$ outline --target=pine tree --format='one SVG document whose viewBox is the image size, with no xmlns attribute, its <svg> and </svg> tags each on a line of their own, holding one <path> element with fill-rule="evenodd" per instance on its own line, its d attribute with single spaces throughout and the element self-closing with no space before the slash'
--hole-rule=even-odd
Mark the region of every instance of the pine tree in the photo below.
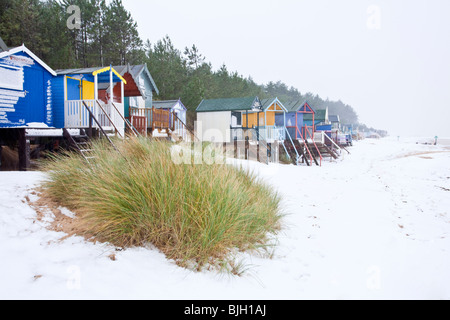
<svg viewBox="0 0 450 320">
<path fill-rule="evenodd" d="M 100 8 L 100 0 L 62 0 L 61 6 L 65 13 L 66 19 L 70 18 L 70 14 L 66 11 L 70 5 L 75 5 L 79 7 L 81 16 L 81 24 L 79 29 L 76 28 L 69 30 L 66 25 L 65 29 L 70 36 L 75 56 L 78 62 L 78 66 L 85 67 L 92 66 L 93 62 L 97 63 L 97 52 L 92 50 L 92 44 L 96 38 L 95 39 Z"/>
<path fill-rule="evenodd" d="M 93 15 L 92 20 L 92 29 L 90 30 L 91 40 L 90 49 L 91 47 L 91 53 L 89 61 L 91 66 L 105 66 L 105 46 L 107 35 L 104 24 L 105 16 L 107 8 L 105 0 L 96 0 L 96 9 Z"/>
<path fill-rule="evenodd" d="M 141 51 L 142 53 L 142 41 L 139 36 L 137 28 L 137 24 L 132 18 L 131 14 L 125 9 L 121 0 L 114 0 L 105 8 L 103 25 L 104 27 L 105 42 L 104 43 L 106 63 L 117 64 L 125 64 L 133 60 L 136 60 L 136 54 L 138 57 Z M 144 57 L 141 54 L 140 57 Z"/>
<path fill-rule="evenodd" d="M 183 59 L 180 51 L 175 48 L 170 38 L 167 36 L 156 43 L 153 47 L 147 43 L 147 57 L 146 61 L 151 71 L 154 78 L 159 80 L 157 84 L 160 93 L 158 97 L 163 100 L 170 99 L 178 99 L 187 83 L 188 76 L 188 72 L 185 59 Z"/>
<path fill-rule="evenodd" d="M 199 52 L 197 47 L 194 44 L 191 49 L 190 49 L 186 47 L 184 53 L 187 59 L 187 64 L 190 68 L 195 70 L 199 68 L 203 63 L 205 59 Z"/>
<path fill-rule="evenodd" d="M 71 45 L 70 36 L 66 24 L 67 22 L 66 13 L 63 7 L 55 0 L 49 0 L 44 2 L 41 9 L 41 32 L 44 39 L 49 39 L 46 42 L 48 49 L 47 53 L 42 57 L 45 62 L 55 69 L 69 68 L 76 64 L 75 56 L 73 53 L 73 48 Z"/>
<path fill-rule="evenodd" d="M 10 0 L 8 4 L 3 6 L 4 10 L 0 24 L 0 30 L 2 30 L 2 38 L 9 47 L 15 47 L 24 44 L 36 54 L 42 56 L 48 52 L 48 39 L 44 39 L 41 32 L 42 28 L 42 22 L 40 17 L 41 7 L 39 0 Z"/>
</svg>

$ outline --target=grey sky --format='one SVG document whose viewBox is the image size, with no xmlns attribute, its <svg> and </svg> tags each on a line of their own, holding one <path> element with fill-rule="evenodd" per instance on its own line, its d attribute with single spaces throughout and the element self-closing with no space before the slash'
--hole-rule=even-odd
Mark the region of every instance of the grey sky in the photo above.
<svg viewBox="0 0 450 320">
<path fill-rule="evenodd" d="M 259 0 L 233 0 L 223 1 L 201 0 L 173 0 L 157 1 L 123 0 L 124 4 L 138 23 L 140 35 L 144 40 L 148 39 L 153 43 L 168 34 L 178 49 L 195 44 L 216 70 L 224 62 L 230 71 L 237 71 L 245 77 L 250 75 L 258 84 L 279 80 L 304 92 L 308 91 L 333 100 L 340 99 L 354 107 L 363 123 L 381 129 L 386 129 L 393 135 L 450 137 L 450 1 L 446 0 L 384 0 L 279 0 L 275 1 Z"/>
</svg>

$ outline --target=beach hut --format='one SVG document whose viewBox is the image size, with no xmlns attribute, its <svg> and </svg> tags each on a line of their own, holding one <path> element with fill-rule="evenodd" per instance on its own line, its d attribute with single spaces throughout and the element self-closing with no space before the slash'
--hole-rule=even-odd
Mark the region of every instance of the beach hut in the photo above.
<svg viewBox="0 0 450 320">
<path fill-rule="evenodd" d="M 262 109 L 257 111 L 253 111 L 242 113 L 242 126 L 245 128 L 255 128 L 257 131 L 261 139 L 265 140 L 270 143 L 277 141 L 284 141 L 286 138 L 286 125 L 285 127 L 287 109 L 278 98 L 269 98 L 261 100 Z"/>
<path fill-rule="evenodd" d="M 293 145 L 297 151 L 300 155 L 302 162 L 306 162 L 310 166 L 313 162 L 318 165 L 321 165 L 322 157 L 322 152 L 315 142 L 315 135 L 316 111 L 311 107 L 307 101 L 298 100 L 287 102 L 285 105 L 287 109 L 286 122 L 286 127 L 290 137 L 292 137 Z"/>
<path fill-rule="evenodd" d="M 53 80 L 52 92 L 54 113 L 54 123 L 56 128 L 77 129 L 98 129 L 105 132 L 112 131 L 124 138 L 125 125 L 124 108 L 124 92 L 127 81 L 111 66 L 103 68 L 89 68 L 56 70 L 57 75 Z M 119 84 L 120 91 L 114 90 L 116 84 Z M 103 90 L 107 84 L 109 90 Z"/>
<path fill-rule="evenodd" d="M 248 149 L 251 146 L 256 146 L 258 155 L 258 160 L 265 159 L 269 159 L 266 161 L 277 161 L 279 153 L 279 145 L 281 144 L 290 158 L 290 155 L 285 143 L 289 135 L 285 126 L 287 109 L 278 98 L 270 98 L 261 100 L 257 97 L 247 97 L 243 98 L 236 98 L 203 100 L 197 108 L 197 136 L 206 141 L 224 143 L 235 142 L 236 145 L 239 142 L 245 143 L 246 153 L 246 160 L 249 155 Z M 264 154 L 267 149 L 267 156 Z"/>
<path fill-rule="evenodd" d="M 351 134 L 347 134 L 341 129 L 343 129 L 340 122 L 340 118 L 339 115 L 329 115 L 329 119 L 331 127 L 331 136 L 334 141 L 339 145 L 342 146 L 346 146 L 351 145 Z"/>
<path fill-rule="evenodd" d="M 353 141 L 354 137 L 356 140 L 357 136 L 353 130 L 353 126 L 352 124 L 348 124 L 346 125 L 341 125 L 341 129 L 343 133 L 344 134 L 346 135 L 346 139 L 347 145 L 351 146 L 353 145 Z"/>
<path fill-rule="evenodd" d="M 176 100 L 153 101 L 153 108 L 160 110 L 164 110 L 169 112 L 185 124 L 186 124 L 187 109 L 183 104 L 180 99 Z"/>
<path fill-rule="evenodd" d="M 159 94 L 159 91 L 151 74 L 146 64 L 136 65 L 131 65 L 129 64 L 125 66 L 112 66 L 127 82 L 124 87 L 125 105 L 125 116 L 129 117 L 129 107 L 145 108 L 150 109 L 152 108 L 153 98 L 153 93 Z M 116 83 L 114 91 L 119 92 L 119 84 Z"/>
<path fill-rule="evenodd" d="M 331 125 L 333 131 L 334 130 L 340 130 L 340 119 L 339 115 L 329 115 L 329 121 Z"/>
<path fill-rule="evenodd" d="M 56 73 L 32 52 L 23 45 L 19 47 L 9 49 L 0 38 L 0 158 L 1 160 L 2 146 L 6 144 L 11 145 L 18 142 L 18 147 L 19 169 L 26 170 L 30 164 L 30 143 L 26 136 L 26 128 L 48 128 L 54 126 L 54 110 L 52 102 L 53 79 Z"/>
<path fill-rule="evenodd" d="M 160 131 L 164 131 L 164 135 L 180 135 L 183 139 L 187 138 L 186 119 L 186 109 L 179 99 L 160 102 L 153 101 L 153 93 L 160 94 L 154 80 L 150 73 L 146 64 L 140 65 L 112 66 L 127 82 L 124 87 L 124 115 L 137 131 L 144 135 L 150 134 L 154 136 L 159 136 Z M 114 92 L 118 93 L 120 89 L 120 84 L 114 84 Z M 103 89 L 107 93 L 111 88 L 107 87 Z"/>
<path fill-rule="evenodd" d="M 292 138 L 296 140 L 302 140 L 310 138 L 313 139 L 314 133 L 314 128 L 315 112 L 312 108 L 307 101 L 298 100 L 287 102 L 285 105 L 287 109 L 286 120 L 286 126 L 287 130 Z M 308 118 L 312 120 L 308 123 Z"/>
<path fill-rule="evenodd" d="M 286 109 L 278 99 L 266 99 L 261 101 L 258 97 L 245 97 L 241 98 L 209 99 L 202 101 L 197 108 L 197 117 L 196 136 L 203 141 L 208 141 L 216 143 L 228 143 L 233 142 L 235 147 L 235 156 L 247 159 L 253 158 L 258 161 L 266 163 L 273 161 L 277 161 L 279 153 L 278 143 L 283 141 L 286 130 L 284 123 Z"/>
<path fill-rule="evenodd" d="M 190 130 L 189 131 L 186 124 L 187 122 L 187 109 L 181 101 L 180 99 L 176 100 L 153 101 L 153 111 L 159 111 L 168 112 L 169 114 L 170 129 L 169 133 L 172 138 L 176 140 L 190 141 L 192 137 Z"/>
<path fill-rule="evenodd" d="M 306 114 L 304 117 L 304 124 L 308 126 L 316 126 L 327 125 L 331 124 L 329 118 L 329 114 L 328 107 L 324 108 L 326 109 L 315 109 L 314 118 L 314 120 L 310 114 Z"/>
<path fill-rule="evenodd" d="M 228 143 L 237 140 L 244 140 L 244 130 L 250 127 L 248 123 L 242 121 L 245 114 L 247 120 L 251 117 L 247 115 L 252 113 L 256 115 L 256 126 L 263 115 L 263 109 L 261 101 L 258 97 L 245 97 L 243 98 L 207 99 L 202 101 L 196 109 L 197 115 L 197 123 L 196 134 L 199 139 L 203 141 L 208 141 L 222 143 Z"/>
<path fill-rule="evenodd" d="M 285 120 L 286 109 L 283 105 L 277 98 L 260 100 L 258 97 L 247 97 L 243 98 L 237 98 L 215 99 L 203 100 L 197 108 L 197 121 L 200 126 L 201 123 L 201 135 L 205 141 L 227 142 L 244 140 L 246 136 L 255 141 L 263 140 L 269 142 L 284 140 L 285 136 L 285 128 L 284 124 Z"/>
<path fill-rule="evenodd" d="M 14 48 L 0 52 L 0 128 L 33 127 L 52 127 L 54 124 L 54 111 L 52 107 L 52 81 L 56 73 L 25 46 Z M 2 50 L 5 48 L 2 44 Z"/>
<path fill-rule="evenodd" d="M 126 83 L 124 87 L 124 114 L 127 119 L 140 133 L 145 135 L 148 129 L 151 129 L 151 112 L 153 101 L 153 97 L 154 93 L 159 94 L 159 91 L 151 74 L 146 64 L 136 65 L 126 64 L 128 65 L 113 66 L 114 69 L 125 79 Z M 110 91 L 109 84 L 107 83 L 99 87 L 99 96 L 102 97 Z M 115 83 L 113 90 L 117 96 L 120 93 L 121 87 L 120 83 Z"/>
</svg>

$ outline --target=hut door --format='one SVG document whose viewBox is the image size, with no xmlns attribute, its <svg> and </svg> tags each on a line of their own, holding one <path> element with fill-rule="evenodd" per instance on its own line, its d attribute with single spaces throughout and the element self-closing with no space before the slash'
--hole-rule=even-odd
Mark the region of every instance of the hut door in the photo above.
<svg viewBox="0 0 450 320">
<path fill-rule="evenodd" d="M 282 126 L 286 125 L 284 123 L 284 118 L 285 118 L 284 114 L 276 113 L 275 116 L 275 126 Z"/>
<path fill-rule="evenodd" d="M 81 100 L 81 82 L 80 80 L 67 77 L 67 100 Z"/>
<path fill-rule="evenodd" d="M 18 107 L 15 113 L 21 117 L 26 119 L 26 122 L 46 122 L 46 101 L 44 97 L 45 92 L 44 88 L 46 88 L 44 81 L 44 75 L 43 71 L 33 68 L 24 68 L 26 73 L 27 79 L 31 79 L 24 82 L 24 88 L 27 92 L 25 99 L 20 98 L 18 104 L 19 106 L 22 102 L 25 107 L 23 109 Z M 21 112 L 25 112 L 22 115 Z"/>
<path fill-rule="evenodd" d="M 93 82 L 88 82 L 90 81 L 83 80 L 82 83 L 82 99 L 85 100 L 94 100 L 95 98 L 95 86 Z"/>
</svg>

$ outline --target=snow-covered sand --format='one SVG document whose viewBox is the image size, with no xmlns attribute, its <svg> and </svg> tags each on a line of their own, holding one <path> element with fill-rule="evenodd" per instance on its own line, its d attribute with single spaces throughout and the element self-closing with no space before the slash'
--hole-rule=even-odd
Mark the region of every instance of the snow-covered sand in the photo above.
<svg viewBox="0 0 450 320">
<path fill-rule="evenodd" d="M 379 140 L 367 139 L 356 143 L 340 162 L 324 162 L 322 167 L 297 167 L 290 165 L 264 165 L 253 162 L 244 163 L 257 172 L 282 195 L 286 216 L 271 259 L 243 253 L 238 258 L 249 268 L 241 277 L 219 274 L 213 271 L 193 272 L 180 268 L 153 248 L 139 248 L 119 251 L 107 244 L 93 244 L 79 237 L 70 237 L 61 241 L 63 234 L 46 229 L 47 222 L 37 220 L 37 214 L 24 199 L 37 197 L 31 192 L 46 176 L 41 172 L 0 172 L 0 299 L 267 299 L 450 299 L 450 150 L 442 146 L 416 144 L 414 140 L 383 139 Z"/>
</svg>

